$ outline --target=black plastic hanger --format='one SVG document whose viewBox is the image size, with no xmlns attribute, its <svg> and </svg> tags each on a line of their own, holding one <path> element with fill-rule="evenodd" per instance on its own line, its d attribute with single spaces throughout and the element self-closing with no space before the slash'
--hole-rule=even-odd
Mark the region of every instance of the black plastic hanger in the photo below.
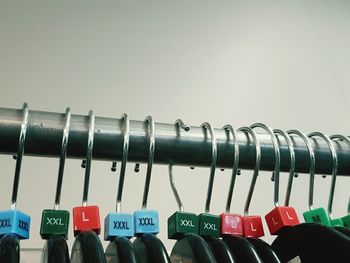
<svg viewBox="0 0 350 263">
<path fill-rule="evenodd" d="M 20 173 L 22 160 L 24 153 L 24 149 L 26 137 L 26 134 L 28 123 L 29 112 L 27 103 L 23 103 L 23 118 L 19 137 L 18 150 L 16 157 L 16 163 L 13 187 L 11 203 L 11 209 L 6 211 L 0 211 L 0 218 L 2 221 L 2 227 L 0 233 L 0 262 L 13 263 L 19 263 L 20 259 L 20 239 L 28 239 L 30 230 L 30 216 L 16 209 L 18 189 L 19 187 Z"/>
<path fill-rule="evenodd" d="M 106 257 L 107 263 L 116 263 L 120 262 L 137 263 L 138 259 L 134 247 L 129 239 L 135 235 L 133 214 L 121 213 L 121 205 L 124 182 L 127 161 L 129 148 L 129 118 L 127 114 L 122 114 L 123 126 L 123 149 L 121 166 L 120 171 L 117 195 L 116 209 L 116 213 L 109 213 L 105 219 L 105 235 L 104 239 L 110 241 L 105 253 Z M 116 162 L 113 162 L 112 171 L 115 171 Z"/>
<path fill-rule="evenodd" d="M 164 246 L 160 240 L 155 236 L 159 231 L 159 216 L 157 211 L 153 210 L 147 210 L 147 202 L 149 189 L 152 170 L 155 148 L 155 133 L 154 128 L 155 124 L 151 116 L 147 116 L 144 121 L 149 124 L 149 136 L 150 140 L 149 147 L 149 155 L 147 168 L 147 172 L 145 182 L 142 205 L 142 210 L 134 211 L 135 230 L 135 234 L 137 237 L 133 243 L 136 253 L 140 262 L 147 262 L 151 263 L 155 262 L 160 263 L 170 263 L 170 259 Z"/>
<path fill-rule="evenodd" d="M 264 241 L 264 240 L 256 238 L 247 238 L 247 239 L 254 247 L 259 256 L 262 260 L 264 262 L 277 263 L 281 262 L 276 253 L 273 249 L 271 245 Z"/>
<path fill-rule="evenodd" d="M 74 234 L 76 236 L 71 253 L 71 263 L 106 263 L 103 247 L 97 234 L 100 234 L 100 223 L 99 208 L 96 206 L 87 206 L 89 184 L 94 137 L 95 117 L 91 110 L 89 113 L 89 130 L 88 135 L 87 156 L 85 161 L 82 166 L 85 170 L 82 206 L 73 208 Z"/>
<path fill-rule="evenodd" d="M 19 263 L 20 261 L 20 244 L 19 239 L 16 235 L 10 234 L 11 235 L 6 235 L 1 238 L 0 243 L 0 262 L 13 263 Z"/>
<path fill-rule="evenodd" d="M 190 233 L 185 234 L 183 238 L 178 240 L 175 244 L 172 250 L 170 257 L 172 263 L 181 263 L 185 262 L 192 263 L 212 263 L 221 262 L 216 260 L 210 248 L 207 243 L 203 238 L 196 234 Z"/>
<path fill-rule="evenodd" d="M 156 237 L 155 235 L 151 234 L 146 234 L 142 236 L 137 238 L 133 243 L 137 256 L 138 254 L 139 262 L 142 263 L 150 263 L 154 262 L 161 263 L 169 263 L 171 262 L 166 249 L 161 240 Z"/>
<path fill-rule="evenodd" d="M 69 251 L 65 238 L 61 236 L 53 236 L 48 239 L 45 243 L 45 245 L 42 254 L 41 263 L 69 263 L 70 261 L 69 255 Z"/>
<path fill-rule="evenodd" d="M 71 113 L 70 108 L 66 108 L 66 119 L 63 131 L 61 153 L 60 157 L 55 199 L 54 205 L 54 209 L 47 209 L 43 210 L 42 215 L 40 233 L 41 237 L 47 240 L 42 252 L 41 263 L 70 263 L 69 252 L 66 240 L 68 236 L 69 216 L 69 211 L 60 210 L 60 201 L 62 185 L 68 142 L 70 122 Z"/>
<path fill-rule="evenodd" d="M 287 262 L 295 258 L 299 257 L 302 262 L 314 263 L 325 262 L 347 262 L 350 258 L 350 238 L 335 229 L 318 224 L 312 223 L 302 223 L 302 224 L 284 229 L 279 234 L 272 244 L 274 250 L 282 262 Z"/>
<path fill-rule="evenodd" d="M 77 236 L 74 242 L 71 253 L 71 263 L 104 263 L 106 262 L 104 253 L 102 245 L 100 239 L 94 231 L 81 231 Z"/>
<path fill-rule="evenodd" d="M 136 251 L 133 245 L 127 237 L 116 237 L 115 239 L 111 241 L 106 249 L 106 250 L 105 254 L 107 263 L 117 263 L 119 262 L 124 263 L 122 262 L 138 263 L 139 261 L 137 256 Z"/>
</svg>

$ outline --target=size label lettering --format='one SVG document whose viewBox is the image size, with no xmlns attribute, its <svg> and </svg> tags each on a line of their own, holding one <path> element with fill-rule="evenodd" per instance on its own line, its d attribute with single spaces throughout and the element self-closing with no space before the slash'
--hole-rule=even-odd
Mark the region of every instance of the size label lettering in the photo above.
<svg viewBox="0 0 350 263">
<path fill-rule="evenodd" d="M 126 221 L 113 221 L 114 227 L 113 225 L 113 229 L 122 230 L 128 230 L 130 229 L 128 225 L 128 222 Z"/>
<path fill-rule="evenodd" d="M 213 223 L 204 222 L 204 229 L 216 231 L 219 230 L 215 227 L 217 226 Z"/>
<path fill-rule="evenodd" d="M 27 232 L 29 232 L 29 226 L 27 222 L 20 220 L 19 221 L 18 228 L 23 230 Z"/>
<path fill-rule="evenodd" d="M 191 227 L 195 227 L 192 220 L 180 219 L 180 225 L 182 226 Z"/>
<path fill-rule="evenodd" d="M 11 219 L 9 218 L 5 219 L 1 219 L 0 222 L 0 228 L 6 227 L 10 227 L 12 226 L 11 223 Z"/>
<path fill-rule="evenodd" d="M 139 226 L 153 226 L 155 225 L 153 221 L 153 218 L 139 218 Z"/>
<path fill-rule="evenodd" d="M 46 223 L 47 225 L 56 226 L 63 226 L 64 224 L 62 222 L 62 218 L 48 218 L 50 217 L 46 218 Z"/>
</svg>

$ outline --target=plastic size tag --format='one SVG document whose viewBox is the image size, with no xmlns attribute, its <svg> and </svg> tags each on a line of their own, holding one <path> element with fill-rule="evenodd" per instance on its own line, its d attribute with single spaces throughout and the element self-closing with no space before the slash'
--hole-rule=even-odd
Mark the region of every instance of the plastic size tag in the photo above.
<svg viewBox="0 0 350 263">
<path fill-rule="evenodd" d="M 95 232 L 96 234 L 100 234 L 101 226 L 100 227 L 100 222 L 99 207 L 97 206 L 83 206 L 81 207 L 77 207 L 73 208 L 73 218 L 74 236 L 76 236 L 82 231 L 87 230 L 91 230 Z"/>
<path fill-rule="evenodd" d="M 154 210 L 139 210 L 134 212 L 135 235 L 150 234 L 158 234 L 159 232 L 159 216 L 158 211 Z"/>
<path fill-rule="evenodd" d="M 331 226 L 331 224 L 328 216 L 324 208 L 317 208 L 312 210 L 304 212 L 303 215 L 304 219 L 306 223 L 317 223 L 321 224 L 325 226 Z"/>
<path fill-rule="evenodd" d="M 172 216 L 168 218 L 168 238 L 171 239 L 179 239 L 183 237 L 185 233 L 191 233 L 198 234 L 199 222 L 197 215 L 193 213 L 181 212 L 175 212 Z"/>
<path fill-rule="evenodd" d="M 242 216 L 238 214 L 224 213 L 223 212 L 220 216 L 221 220 L 221 234 L 223 235 L 227 234 L 228 235 L 237 235 L 241 236 L 243 235 L 243 231 Z"/>
<path fill-rule="evenodd" d="M 30 216 L 18 210 L 8 210 L 4 211 L 0 211 L 0 237 L 7 234 L 15 234 L 17 235 L 19 239 L 27 239 L 29 238 L 30 230 L 30 223 L 31 219 Z"/>
<path fill-rule="evenodd" d="M 331 219 L 330 222 L 331 226 L 337 226 L 344 227 L 344 224 L 341 218 L 334 218 L 336 219 Z"/>
<path fill-rule="evenodd" d="M 199 235 L 205 236 L 220 237 L 221 233 L 221 220 L 219 216 L 211 214 L 205 213 L 203 213 L 198 216 L 199 218 Z"/>
<path fill-rule="evenodd" d="M 341 218 L 342 221 L 344 226 L 350 228 L 350 214 L 347 215 Z"/>
<path fill-rule="evenodd" d="M 271 235 L 277 235 L 278 233 L 283 227 L 288 226 L 294 226 L 300 224 L 297 214 L 294 208 L 293 207 L 285 206 L 278 206 L 280 207 L 276 207 L 268 213 L 265 217 L 266 222 L 270 231 Z"/>
<path fill-rule="evenodd" d="M 132 214 L 124 213 L 109 213 L 105 219 L 104 239 L 107 240 L 111 240 L 116 237 L 133 237 L 135 233 L 134 226 L 134 217 Z"/>
<path fill-rule="evenodd" d="M 260 216 L 246 216 L 242 218 L 243 226 L 243 233 L 244 237 L 252 237 L 256 238 L 264 236 L 264 229 L 262 224 L 262 220 Z"/>
<path fill-rule="evenodd" d="M 61 235 L 66 239 L 68 238 L 69 216 L 69 211 L 61 210 L 57 210 L 45 209 L 42 213 L 41 226 L 40 230 L 40 234 L 43 239 L 47 239 L 52 235 Z"/>
</svg>

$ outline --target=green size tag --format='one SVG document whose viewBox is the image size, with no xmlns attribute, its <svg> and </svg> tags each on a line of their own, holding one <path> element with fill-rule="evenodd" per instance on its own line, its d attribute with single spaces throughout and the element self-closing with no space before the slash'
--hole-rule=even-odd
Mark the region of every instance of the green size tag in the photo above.
<svg viewBox="0 0 350 263">
<path fill-rule="evenodd" d="M 344 226 L 350 228 L 350 214 L 347 215 L 341 218 L 342 221 Z"/>
<path fill-rule="evenodd" d="M 336 219 L 332 219 L 330 220 L 331 226 L 338 226 L 342 227 L 344 226 L 343 222 L 341 218 L 334 218 Z"/>
<path fill-rule="evenodd" d="M 172 216 L 168 218 L 168 238 L 171 239 L 178 239 L 182 238 L 184 234 L 189 233 L 191 233 L 198 234 L 199 222 L 197 215 L 192 213 L 182 212 L 175 212 Z"/>
<path fill-rule="evenodd" d="M 41 223 L 40 234 L 43 239 L 47 239 L 51 236 L 54 235 L 61 235 L 65 238 L 67 239 L 68 235 L 69 219 L 69 211 L 61 210 L 57 210 L 45 209 L 42 213 L 42 218 Z"/>
<path fill-rule="evenodd" d="M 312 210 L 304 212 L 303 215 L 304 219 L 306 223 L 317 223 L 321 224 L 325 226 L 331 226 L 331 224 L 328 216 L 324 208 L 317 208 Z"/>
<path fill-rule="evenodd" d="M 220 237 L 221 233 L 220 234 L 221 226 L 221 220 L 219 216 L 205 213 L 203 213 L 199 215 L 199 235 L 216 237 Z"/>
</svg>

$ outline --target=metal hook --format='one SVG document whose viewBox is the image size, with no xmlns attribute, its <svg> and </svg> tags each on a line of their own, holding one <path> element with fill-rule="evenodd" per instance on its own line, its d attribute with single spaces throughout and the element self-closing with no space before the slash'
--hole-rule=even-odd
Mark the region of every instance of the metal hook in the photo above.
<svg viewBox="0 0 350 263">
<path fill-rule="evenodd" d="M 249 190 L 244 208 L 244 216 L 248 216 L 249 214 L 249 208 L 253 194 L 260 168 L 261 154 L 260 144 L 259 140 L 258 140 L 255 132 L 249 127 L 242 127 L 237 130 L 241 131 L 247 134 L 249 139 L 249 135 L 251 135 L 253 139 L 255 146 L 256 155 L 256 159 L 253 176 L 251 182 Z"/>
<path fill-rule="evenodd" d="M 62 143 L 61 152 L 59 163 L 58 179 L 57 180 L 56 193 L 55 198 L 54 209 L 57 210 L 60 208 L 60 203 L 61 193 L 63 178 L 65 163 L 67 151 L 69 133 L 71 114 L 71 112 L 69 107 L 66 108 L 65 119 L 65 125 L 63 131 Z"/>
<path fill-rule="evenodd" d="M 177 203 L 179 208 L 179 211 L 184 212 L 184 208 L 177 190 L 174 182 L 173 175 L 173 165 L 171 162 L 169 165 L 169 178 L 171 187 Z M 190 126 L 184 123 L 181 119 L 177 119 L 175 122 L 175 125 L 180 127 L 184 129 L 185 131 L 189 131 L 190 130 Z"/>
<path fill-rule="evenodd" d="M 313 149 L 309 140 L 307 136 L 303 133 L 297 130 L 291 130 L 287 131 L 288 136 L 289 135 L 296 135 L 300 137 L 304 142 L 307 148 L 309 153 L 310 163 L 309 176 L 310 174 L 309 183 L 309 196 L 308 200 L 309 210 L 313 210 L 313 204 L 314 184 L 315 164 L 315 155 Z M 289 200 L 290 196 L 292 187 L 293 178 L 289 178 L 287 189 L 290 189 L 289 194 L 290 195 L 287 195 L 286 199 L 288 198 Z"/>
<path fill-rule="evenodd" d="M 28 118 L 29 114 L 28 105 L 27 103 L 24 103 L 22 108 L 23 116 L 22 122 L 21 125 L 21 132 L 20 130 L 18 149 L 16 161 L 15 172 L 13 187 L 11 203 L 11 210 L 17 209 L 16 208 L 17 199 L 19 183 L 20 178 L 20 174 L 22 159 L 24 152 L 25 142 L 26 138 L 26 134 L 28 123 Z"/>
<path fill-rule="evenodd" d="M 209 130 L 211 137 L 211 154 L 211 167 L 209 181 L 208 185 L 206 202 L 205 207 L 205 213 L 209 213 L 210 209 L 210 205 L 212 192 L 214 180 L 216 166 L 217 156 L 217 143 L 215 133 L 212 127 L 208 122 L 201 123 L 201 127 L 206 129 Z"/>
<path fill-rule="evenodd" d="M 349 147 L 350 145 L 350 139 L 348 137 L 338 134 L 334 134 L 336 135 L 331 135 L 330 138 L 332 140 L 339 139 L 337 140 L 345 141 L 348 145 Z M 350 199 L 349 197 L 347 212 L 349 215 L 350 211 Z"/>
<path fill-rule="evenodd" d="M 126 166 L 128 157 L 129 143 L 129 129 L 130 131 L 129 118 L 128 116 L 125 112 L 122 116 L 123 122 L 123 136 L 124 134 L 123 141 L 123 147 L 122 160 L 120 173 L 118 187 L 117 195 L 116 210 L 118 213 L 121 212 L 121 203 L 123 190 L 125 174 Z"/>
<path fill-rule="evenodd" d="M 337 172 L 338 168 L 338 160 L 336 151 L 330 138 L 326 135 L 320 132 L 313 132 L 307 135 L 309 136 L 307 137 L 312 138 L 318 136 L 325 140 L 330 149 L 333 161 L 332 174 L 332 178 L 329 196 L 328 203 L 328 209 L 327 207 L 329 218 L 332 219 L 332 210 L 334 194 L 335 189 Z"/>
<path fill-rule="evenodd" d="M 279 129 L 274 129 L 273 132 L 282 136 L 285 140 L 286 141 L 290 156 L 290 165 L 289 174 L 287 192 L 286 190 L 285 206 L 289 206 L 291 190 L 292 188 L 292 182 L 294 177 L 295 171 L 295 152 L 293 144 L 289 135 L 283 131 Z"/>
<path fill-rule="evenodd" d="M 173 164 L 169 164 L 169 178 L 171 187 L 177 203 L 179 208 L 179 210 L 180 212 L 184 212 L 184 208 L 179 195 L 174 182 L 173 175 Z"/>
<path fill-rule="evenodd" d="M 275 207 L 279 207 L 279 183 L 280 163 L 280 152 L 279 147 L 276 136 L 274 134 L 273 130 L 264 124 L 262 123 L 256 123 L 250 126 L 252 129 L 257 128 L 261 128 L 265 130 L 271 137 L 272 142 L 275 154 L 275 158 L 274 175 L 274 203 Z"/>
<path fill-rule="evenodd" d="M 226 205 L 226 213 L 229 213 L 230 211 L 231 204 L 233 192 L 235 184 L 237 174 L 238 170 L 239 162 L 239 147 L 237 138 L 237 134 L 236 132 L 231 125 L 225 125 L 223 128 L 223 129 L 232 133 L 234 148 L 234 156 L 232 172 L 230 184 L 228 194 Z"/>
<path fill-rule="evenodd" d="M 85 175 L 84 182 L 83 195 L 82 206 L 86 206 L 87 204 L 88 198 L 88 194 L 90 177 L 91 163 L 93 151 L 94 136 L 95 118 L 94 114 L 92 110 L 90 110 L 89 113 L 89 126 L 88 137 L 87 154 L 85 168 Z"/>
<path fill-rule="evenodd" d="M 143 197 L 142 205 L 142 209 L 145 210 L 147 207 L 148 191 L 149 193 L 150 182 L 152 169 L 154 157 L 155 147 L 155 125 L 153 120 L 151 116 L 147 116 L 145 119 L 145 122 L 148 122 L 150 127 L 149 136 L 150 140 L 149 151 L 149 155 L 147 168 L 147 172 L 145 182 Z"/>
<path fill-rule="evenodd" d="M 183 119 L 178 119 L 175 121 L 175 125 L 177 125 L 184 129 L 186 131 L 188 131 L 192 128 L 181 120 Z"/>
</svg>

